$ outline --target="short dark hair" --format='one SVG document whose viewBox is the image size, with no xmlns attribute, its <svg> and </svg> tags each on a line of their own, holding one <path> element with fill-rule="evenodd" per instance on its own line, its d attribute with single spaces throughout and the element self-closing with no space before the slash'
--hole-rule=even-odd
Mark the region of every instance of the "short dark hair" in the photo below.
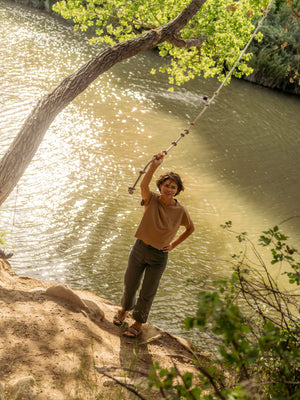
<svg viewBox="0 0 300 400">
<path fill-rule="evenodd" d="M 175 195 L 175 196 L 179 194 L 182 191 L 184 191 L 184 188 L 182 180 L 180 176 L 176 173 L 172 172 L 168 172 L 160 176 L 158 180 L 157 179 L 156 184 L 160 192 L 160 187 L 165 181 L 169 179 L 175 182 L 177 186 L 177 191 Z"/>
</svg>

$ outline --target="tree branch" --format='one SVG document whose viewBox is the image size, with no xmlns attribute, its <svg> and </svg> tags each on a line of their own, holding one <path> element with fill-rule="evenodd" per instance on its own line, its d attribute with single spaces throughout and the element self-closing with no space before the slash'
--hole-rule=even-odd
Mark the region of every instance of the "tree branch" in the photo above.
<svg viewBox="0 0 300 400">
<path fill-rule="evenodd" d="M 10 194 L 16 185 L 34 156 L 47 130 L 58 114 L 72 101 L 81 93 L 100 75 L 107 71 L 116 64 L 141 53 L 154 48 L 160 43 L 165 41 L 172 40 L 189 21 L 199 10 L 206 0 L 192 0 L 188 6 L 174 19 L 168 23 L 157 29 L 153 29 L 137 37 L 105 49 L 89 61 L 78 70 L 66 78 L 55 88 L 41 99 L 34 108 L 24 123 L 20 131 L 8 149 L 0 162 L 0 206 Z"/>
<path fill-rule="evenodd" d="M 175 36 L 171 38 L 168 39 L 168 42 L 172 44 L 177 47 L 187 49 L 194 47 L 200 48 L 205 40 L 207 40 L 207 36 L 205 35 L 198 36 L 200 37 L 185 40 L 180 37 Z"/>
<path fill-rule="evenodd" d="M 121 386 L 125 388 L 129 391 L 135 394 L 139 399 L 144 400 L 148 400 L 143 396 L 136 390 L 130 386 L 122 382 L 118 379 L 106 373 L 106 372 L 104 369 L 98 368 L 97 367 L 95 368 L 98 373 L 100 373 L 105 376 L 111 379 L 115 382 Z"/>
</svg>

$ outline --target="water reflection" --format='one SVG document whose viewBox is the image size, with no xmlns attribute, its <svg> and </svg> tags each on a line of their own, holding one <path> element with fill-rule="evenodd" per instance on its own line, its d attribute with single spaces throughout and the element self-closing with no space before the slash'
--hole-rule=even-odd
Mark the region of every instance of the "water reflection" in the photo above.
<svg viewBox="0 0 300 400">
<path fill-rule="evenodd" d="M 90 290 L 114 302 L 119 302 L 122 286 L 123 275 L 135 230 L 142 213 L 138 191 L 131 197 L 126 190 L 135 181 L 139 171 L 157 151 L 167 147 L 199 112 L 200 98 L 213 92 L 219 84 L 214 81 L 196 80 L 172 92 L 167 92 L 168 84 L 165 77 L 148 75 L 151 68 L 161 62 L 156 53 L 148 53 L 122 63 L 98 79 L 55 119 L 36 155 L 16 189 L 0 210 L 1 222 L 0 230 L 11 231 L 9 242 L 15 253 L 12 263 L 15 272 L 46 280 L 66 282 L 74 287 Z M 151 315 L 151 321 L 177 334 L 187 335 L 182 326 L 183 317 L 195 309 L 197 288 L 184 285 L 187 278 L 199 279 L 205 277 L 207 287 L 213 279 L 228 273 L 229 265 L 221 260 L 237 250 L 234 238 L 228 238 L 218 226 L 231 218 L 237 230 L 248 231 L 254 238 L 264 229 L 292 215 L 300 214 L 298 175 L 300 159 L 299 134 L 299 99 L 242 82 L 235 81 L 225 89 L 188 137 L 169 153 L 163 167 L 181 172 L 187 189 L 178 199 L 188 207 L 196 226 L 196 233 L 171 254 L 169 266 L 164 276 Z M 85 37 L 46 15 L 1 0 L 1 33 L 0 50 L 2 55 L 0 105 L 1 157 L 33 106 L 41 96 L 89 59 L 97 49 L 89 46 Z M 296 242 L 299 241 L 300 219 L 295 219 L 285 226 Z"/>
</svg>

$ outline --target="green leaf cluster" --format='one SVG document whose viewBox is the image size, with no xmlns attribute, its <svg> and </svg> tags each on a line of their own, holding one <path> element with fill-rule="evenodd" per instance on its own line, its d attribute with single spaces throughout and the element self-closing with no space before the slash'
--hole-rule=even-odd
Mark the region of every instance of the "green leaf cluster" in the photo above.
<svg viewBox="0 0 300 400">
<path fill-rule="evenodd" d="M 161 43 L 158 48 L 160 55 L 166 59 L 166 62 L 159 71 L 168 73 L 170 85 L 179 85 L 199 75 L 206 77 L 217 77 L 223 81 L 226 70 L 231 68 L 235 62 L 241 50 L 248 41 L 254 28 L 253 20 L 261 16 L 262 10 L 266 5 L 266 0 L 207 0 L 196 15 L 191 19 L 180 33 L 181 38 L 186 40 L 203 35 L 207 35 L 207 40 L 199 47 L 179 48 L 168 42 Z M 74 20 L 75 28 L 84 31 L 90 30 L 95 33 L 90 43 L 100 42 L 110 45 L 136 37 L 152 29 L 157 29 L 174 19 L 189 4 L 189 0 L 137 0 L 133 1 L 117 0 L 63 0 L 56 3 L 52 8 L 64 18 Z M 247 65 L 252 54 L 246 54 L 240 62 L 234 74 L 239 77 L 252 72 L 252 68 Z"/>
<path fill-rule="evenodd" d="M 202 392 L 202 390 L 198 387 L 193 384 L 194 378 L 193 374 L 188 372 L 180 376 L 181 380 L 181 383 L 178 382 L 179 371 L 175 367 L 170 369 L 161 368 L 157 361 L 151 368 L 151 373 L 148 378 L 149 380 L 149 386 L 159 389 L 162 394 L 165 398 L 174 399 L 183 399 L 192 400 L 199 399 Z"/>
<path fill-rule="evenodd" d="M 300 286 L 300 267 L 299 252 L 295 248 L 291 248 L 287 243 L 288 236 L 282 234 L 277 225 L 273 228 L 263 232 L 265 234 L 260 237 L 259 241 L 262 246 L 267 246 L 272 245 L 271 251 L 272 257 L 271 265 L 278 263 L 284 263 L 289 264 L 290 270 L 283 272 L 289 277 L 289 281 L 291 284 L 295 283 Z"/>
</svg>

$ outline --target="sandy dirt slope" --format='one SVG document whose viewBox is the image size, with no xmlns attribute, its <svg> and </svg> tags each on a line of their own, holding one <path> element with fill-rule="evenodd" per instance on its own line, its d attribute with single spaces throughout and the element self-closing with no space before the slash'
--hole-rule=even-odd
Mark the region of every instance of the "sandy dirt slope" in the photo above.
<svg viewBox="0 0 300 400">
<path fill-rule="evenodd" d="M 191 360 L 193 356 L 188 343 L 165 332 L 153 325 L 147 323 L 141 337 L 133 340 L 122 336 L 122 329 L 113 325 L 112 320 L 117 306 L 89 292 L 75 290 L 60 284 L 49 284 L 33 279 L 14 274 L 8 262 L 0 257 L 0 400 L 20 399 L 55 400 L 89 400 L 138 398 L 104 375 L 96 371 L 95 366 L 127 385 L 136 383 L 139 392 L 148 399 L 159 398 L 154 394 L 149 395 L 147 380 L 143 375 L 123 370 L 127 368 L 148 374 L 153 362 L 158 361 L 163 367 L 172 367 L 174 360 L 181 373 L 188 371 L 197 373 Z M 128 316 L 128 324 L 132 322 Z"/>
</svg>

